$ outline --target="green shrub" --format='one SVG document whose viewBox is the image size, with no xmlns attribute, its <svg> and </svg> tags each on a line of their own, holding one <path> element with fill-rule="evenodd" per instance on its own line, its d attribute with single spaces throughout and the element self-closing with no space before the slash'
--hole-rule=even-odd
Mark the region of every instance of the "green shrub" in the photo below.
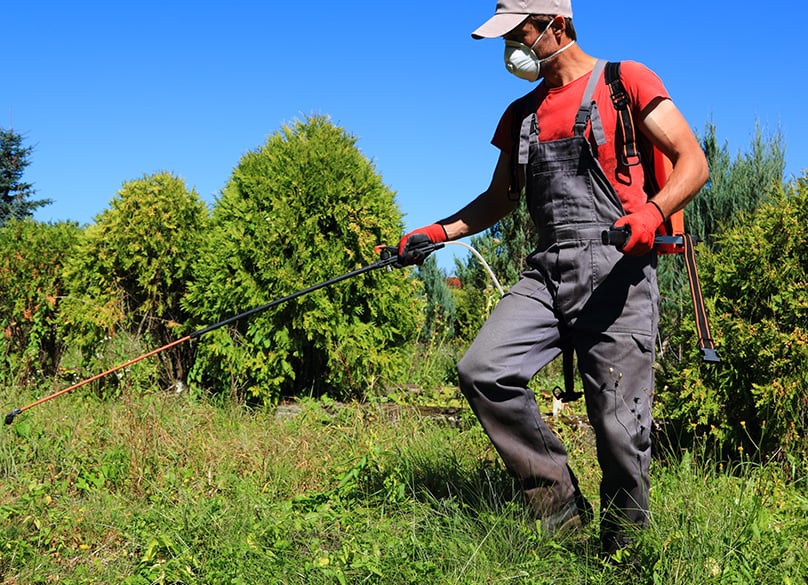
<svg viewBox="0 0 808 585">
<path fill-rule="evenodd" d="M 83 366 L 98 370 L 97 349 L 101 343 L 124 332 L 129 339 L 141 340 L 143 346 L 162 346 L 180 337 L 188 317 L 180 303 L 190 278 L 192 261 L 199 250 L 209 212 L 194 190 L 188 191 L 183 181 L 169 173 L 163 172 L 125 183 L 110 205 L 84 233 L 75 255 L 65 270 L 72 298 L 64 307 L 62 319 L 76 345 L 83 350 Z M 191 348 L 185 343 L 161 354 L 162 384 L 171 385 L 184 379 L 192 358 Z"/>
<path fill-rule="evenodd" d="M 732 453 L 739 449 L 760 451 L 764 455 L 778 454 L 796 462 L 803 461 L 808 452 L 805 429 L 808 424 L 808 249 L 808 180 L 802 178 L 764 204 L 745 221 L 723 233 L 714 252 L 702 251 L 699 256 L 700 274 L 711 320 L 712 335 L 717 342 L 722 363 L 714 366 L 701 364 L 696 351 L 686 355 L 677 363 L 669 361 L 665 374 L 670 387 L 659 395 L 663 416 L 672 418 L 683 431 L 709 434 L 723 451 Z M 695 333 L 691 322 L 679 334 L 690 337 L 695 348 Z"/>
<path fill-rule="evenodd" d="M 783 182 L 785 165 L 785 149 L 780 131 L 770 134 L 764 133 L 758 125 L 747 151 L 731 155 L 727 143 L 719 145 L 715 124 L 708 124 L 701 141 L 710 169 L 710 180 L 699 195 L 685 208 L 685 222 L 688 232 L 711 246 L 715 237 L 725 229 L 738 226 L 745 214 L 753 212 L 761 202 L 767 200 L 772 187 L 779 189 Z"/>
<path fill-rule="evenodd" d="M 64 348 L 64 343 L 57 326 L 56 317 L 64 292 L 61 270 L 81 231 L 75 223 L 44 224 L 28 219 L 18 221 L 12 220 L 0 229 L 0 297 L 3 301 L 0 307 L 0 349 L 8 369 L 21 382 L 34 375 L 50 376 L 55 374 Z"/>
<path fill-rule="evenodd" d="M 725 229 L 739 225 L 754 210 L 774 192 L 782 188 L 785 164 L 785 156 L 782 135 L 778 132 L 765 136 L 758 126 L 748 149 L 735 155 L 730 154 L 728 144 L 719 145 L 715 125 L 709 124 L 701 141 L 710 168 L 710 180 L 684 211 L 685 228 L 699 243 L 699 255 L 707 248 L 712 249 L 717 237 Z M 686 348 L 692 347 L 691 330 L 684 339 L 680 333 L 685 321 L 692 321 L 693 313 L 683 255 L 661 255 L 657 269 L 661 301 L 660 312 L 659 360 L 664 363 L 668 358 L 678 362 Z"/>
<path fill-rule="evenodd" d="M 401 232 L 401 215 L 394 203 L 394 196 L 356 146 L 356 139 L 323 117 L 313 117 L 276 131 L 263 146 L 243 156 L 214 208 L 212 229 L 196 268 L 187 304 L 200 325 L 209 325 L 371 263 L 378 258 L 373 246 L 397 241 Z M 290 301 L 201 338 L 193 379 L 204 388 L 273 401 L 283 394 L 305 393 L 341 395 L 364 391 L 398 374 L 406 364 L 392 350 L 410 342 L 418 332 L 422 301 L 416 296 L 417 284 L 406 272 L 373 271 Z"/>
</svg>

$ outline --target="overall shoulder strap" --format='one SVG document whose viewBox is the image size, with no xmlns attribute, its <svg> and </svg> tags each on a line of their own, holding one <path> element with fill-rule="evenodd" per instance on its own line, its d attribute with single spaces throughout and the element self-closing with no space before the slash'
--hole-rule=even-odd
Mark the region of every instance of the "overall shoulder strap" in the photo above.
<svg viewBox="0 0 808 585">
<path fill-rule="evenodd" d="M 514 137 L 514 147 L 512 151 L 510 195 L 517 200 L 519 196 L 518 184 L 525 178 L 525 166 L 528 161 L 529 142 L 531 132 L 536 132 L 536 119 L 535 115 L 536 99 L 534 90 L 518 99 L 512 106 L 511 114 L 512 118 L 511 136 Z"/>
<path fill-rule="evenodd" d="M 526 164 L 528 156 L 529 138 L 531 132 L 536 132 L 537 128 L 536 113 L 536 99 L 535 90 L 518 99 L 513 105 L 512 112 L 512 136 L 514 136 L 516 141 L 516 147 L 514 150 L 514 154 L 517 159 L 518 164 Z"/>
<path fill-rule="evenodd" d="M 592 127 L 593 131 L 596 135 L 596 140 L 599 145 L 605 143 L 605 135 L 603 135 L 602 126 L 597 110 L 597 105 L 593 98 L 596 87 L 606 64 L 604 60 L 596 60 L 596 62 L 589 79 L 578 111 L 576 115 L 573 132 L 577 136 L 582 136 L 585 130 L 588 121 L 592 118 Z"/>
</svg>

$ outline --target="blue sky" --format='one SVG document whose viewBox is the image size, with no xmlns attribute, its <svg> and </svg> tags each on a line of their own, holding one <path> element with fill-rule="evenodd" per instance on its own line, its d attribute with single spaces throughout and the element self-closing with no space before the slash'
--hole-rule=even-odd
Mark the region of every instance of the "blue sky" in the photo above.
<svg viewBox="0 0 808 585">
<path fill-rule="evenodd" d="M 312 114 L 324 114 L 358 138 L 358 145 L 396 195 L 409 229 L 449 215 L 487 187 L 497 154 L 489 139 L 506 104 L 529 90 L 531 85 L 508 74 L 503 66 L 501 40 L 472 41 L 470 32 L 494 13 L 495 0 L 379 2 L 181 1 L 77 2 L 33 1 L 6 3 L 0 14 L 4 53 L 0 98 L 0 125 L 20 132 L 35 150 L 25 177 L 37 190 L 37 196 L 55 201 L 35 214 L 42 221 L 74 220 L 86 224 L 103 211 L 124 182 L 163 170 L 175 173 L 211 205 L 241 157 L 285 124 Z M 573 0 L 574 20 L 582 49 L 599 58 L 642 61 L 660 74 L 674 100 L 697 133 L 711 121 L 733 154 L 748 149 L 758 123 L 765 133 L 781 131 L 786 145 L 787 177 L 801 176 L 808 165 L 804 31 L 808 5 L 801 0 L 755 3 L 743 1 L 680 2 Z"/>
</svg>

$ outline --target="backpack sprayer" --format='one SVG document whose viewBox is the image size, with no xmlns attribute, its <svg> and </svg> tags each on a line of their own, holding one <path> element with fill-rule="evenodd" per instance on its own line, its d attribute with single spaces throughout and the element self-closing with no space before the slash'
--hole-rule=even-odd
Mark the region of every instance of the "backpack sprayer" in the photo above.
<svg viewBox="0 0 808 585">
<path fill-rule="evenodd" d="M 375 250 L 380 253 L 380 259 L 369 265 L 311 286 L 247 311 L 241 313 L 192 333 L 105 371 L 42 398 L 30 404 L 10 411 L 5 417 L 5 424 L 10 425 L 18 415 L 32 408 L 56 398 L 155 355 L 174 347 L 190 341 L 222 327 L 265 311 L 273 307 L 320 289 L 368 272 L 385 267 L 403 267 L 398 261 L 398 249 L 393 246 L 379 246 Z M 443 243 L 424 242 L 415 245 L 413 251 L 425 257 L 434 251 L 444 247 Z"/>
</svg>

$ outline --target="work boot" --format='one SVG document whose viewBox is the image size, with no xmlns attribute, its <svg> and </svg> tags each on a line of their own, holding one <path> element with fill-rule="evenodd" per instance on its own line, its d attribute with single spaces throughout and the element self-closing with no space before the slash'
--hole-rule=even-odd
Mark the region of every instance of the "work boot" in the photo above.
<svg viewBox="0 0 808 585">
<path fill-rule="evenodd" d="M 579 491 L 574 497 L 555 511 L 544 516 L 540 519 L 542 532 L 547 537 L 566 534 L 573 532 L 582 528 L 592 521 L 594 514 L 592 506 Z"/>
<path fill-rule="evenodd" d="M 622 532 L 609 532 L 601 535 L 601 555 L 607 558 L 612 557 L 627 557 L 633 552 L 635 543 L 634 538 Z"/>
<path fill-rule="evenodd" d="M 599 556 L 604 565 L 614 568 L 619 568 L 627 574 L 634 574 L 639 575 L 643 570 L 643 564 L 638 552 L 636 544 L 633 538 L 622 534 L 611 534 L 601 538 L 601 548 Z"/>
</svg>

